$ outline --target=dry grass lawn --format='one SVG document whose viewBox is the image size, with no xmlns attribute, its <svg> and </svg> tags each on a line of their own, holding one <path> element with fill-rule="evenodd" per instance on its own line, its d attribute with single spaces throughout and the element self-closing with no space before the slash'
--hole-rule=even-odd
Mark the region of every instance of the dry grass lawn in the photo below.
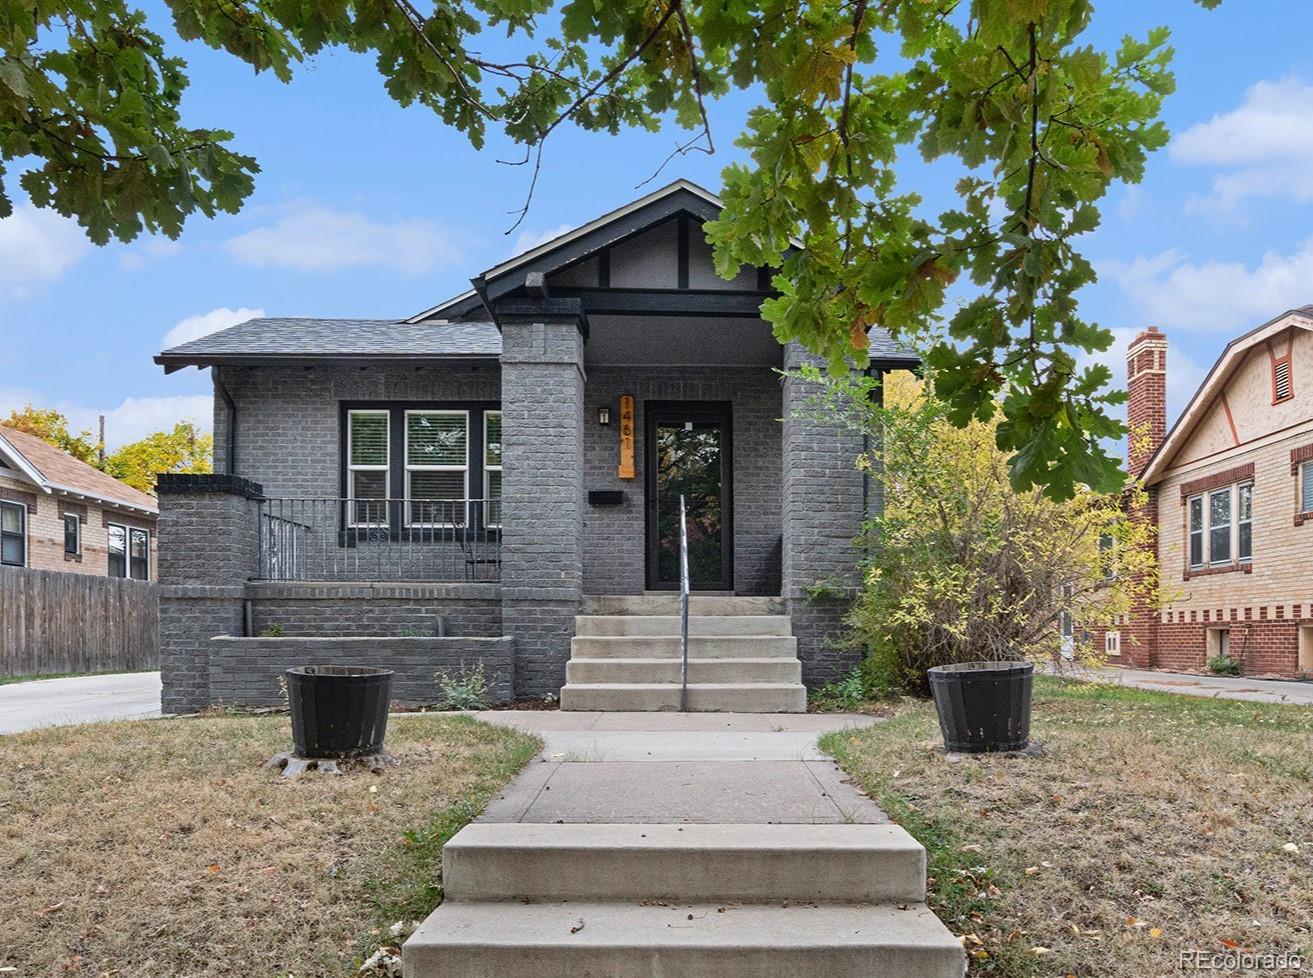
<svg viewBox="0 0 1313 978">
<path fill-rule="evenodd" d="M 392 720 L 387 744 L 403 764 L 376 776 L 361 771 L 340 777 L 309 774 L 294 782 L 261 767 L 262 761 L 290 745 L 287 717 L 239 717 L 136 722 L 52 729 L 0 738 L 0 971 L 22 977 L 181 978 L 185 976 L 346 976 L 387 937 L 390 922 L 421 917 L 441 900 L 439 849 L 540 747 L 536 739 L 457 716 L 412 715 Z"/>
<path fill-rule="evenodd" d="M 904 702 L 890 721 L 860 732 L 832 734 L 821 743 L 930 851 L 931 902 L 970 953 L 972 975 L 1132 978 L 1181 974 L 1180 951 L 1196 948 L 1209 954 L 1240 950 L 1300 953 L 1305 973 L 1313 964 L 1313 712 L 1306 708 L 1239 703 L 1037 679 L 1031 732 L 1048 753 L 1038 761 L 982 757 L 951 765 L 936 748 L 941 743 L 932 705 Z"/>
</svg>

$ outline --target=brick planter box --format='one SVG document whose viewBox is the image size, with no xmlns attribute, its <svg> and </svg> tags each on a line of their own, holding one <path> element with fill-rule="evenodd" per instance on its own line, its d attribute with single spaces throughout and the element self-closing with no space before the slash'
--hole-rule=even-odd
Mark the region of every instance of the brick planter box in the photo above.
<svg viewBox="0 0 1313 978">
<path fill-rule="evenodd" d="M 483 662 L 492 702 L 506 702 L 511 698 L 514 639 L 508 635 L 496 638 L 450 637 L 244 637 L 216 636 L 209 641 L 209 696 L 213 705 L 260 707 L 281 705 L 279 679 L 288 667 L 312 665 L 355 665 L 393 669 L 392 698 L 409 706 L 435 703 L 438 695 L 434 675 L 437 671 L 470 668 Z"/>
</svg>

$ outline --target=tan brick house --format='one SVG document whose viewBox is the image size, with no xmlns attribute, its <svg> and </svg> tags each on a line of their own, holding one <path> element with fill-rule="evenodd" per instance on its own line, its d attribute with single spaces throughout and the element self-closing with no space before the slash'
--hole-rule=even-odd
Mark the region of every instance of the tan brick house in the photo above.
<svg viewBox="0 0 1313 978">
<path fill-rule="evenodd" d="M 1206 668 L 1207 659 L 1225 650 L 1246 675 L 1296 676 L 1313 674 L 1313 305 L 1284 313 L 1229 343 L 1169 433 L 1166 428 L 1167 339 L 1153 327 L 1136 336 L 1128 349 L 1128 419 L 1133 433 L 1127 468 L 1150 489 L 1146 517 L 1155 520 L 1163 602 L 1159 610 L 1140 609 L 1121 629 L 1100 636 L 1114 663 L 1194 672 Z"/>
<path fill-rule="evenodd" d="M 155 499 L 76 459 L 30 434 L 0 425 L 0 561 L 1 565 L 150 580 L 155 578 L 155 532 L 158 510 Z"/>
</svg>

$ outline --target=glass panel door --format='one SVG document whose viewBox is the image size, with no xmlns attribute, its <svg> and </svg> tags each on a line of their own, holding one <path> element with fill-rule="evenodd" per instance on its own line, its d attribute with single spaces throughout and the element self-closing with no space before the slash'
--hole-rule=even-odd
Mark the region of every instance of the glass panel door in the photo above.
<svg viewBox="0 0 1313 978">
<path fill-rule="evenodd" d="M 729 477 L 729 424 L 726 410 L 712 406 L 690 405 L 652 410 L 648 419 L 648 443 L 649 503 L 648 582 L 653 589 L 677 588 L 679 583 L 679 499 L 683 495 L 687 509 L 690 582 L 695 589 L 729 590 L 733 588 Z"/>
</svg>

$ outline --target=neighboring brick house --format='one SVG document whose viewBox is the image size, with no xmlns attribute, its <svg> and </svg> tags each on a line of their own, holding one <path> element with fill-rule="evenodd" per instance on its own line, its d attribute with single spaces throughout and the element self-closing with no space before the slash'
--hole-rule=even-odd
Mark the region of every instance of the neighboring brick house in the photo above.
<svg viewBox="0 0 1313 978">
<path fill-rule="evenodd" d="M 278 667 L 335 657 L 394 665 L 407 690 L 430 684 L 434 667 L 483 660 L 504 695 L 556 695 L 565 683 L 579 616 L 620 596 L 664 609 L 677 582 L 677 498 L 689 498 L 693 587 L 727 597 L 726 610 L 753 610 L 757 638 L 796 643 L 803 681 L 830 681 L 854 667 L 860 653 L 834 643 L 857 578 L 855 538 L 881 492 L 854 464 L 864 437 L 801 416 L 810 386 L 780 373 L 808 358 L 799 346 L 779 344 L 759 310 L 772 293 L 768 269 L 746 269 L 731 282 L 717 277 L 701 224 L 721 212 L 717 197 L 681 180 L 482 273 L 463 295 L 404 320 L 260 319 L 164 351 L 155 359 L 167 369 L 210 368 L 215 392 L 215 475 L 161 479 L 161 620 L 165 710 L 176 712 L 227 700 L 275 700 Z M 872 371 L 913 368 L 918 359 L 879 330 L 872 331 Z"/>
<path fill-rule="evenodd" d="M 0 425 L 0 565 L 150 580 L 155 576 L 155 533 L 158 511 L 155 499 L 72 457 L 35 436 Z"/>
<path fill-rule="evenodd" d="M 1313 674 L 1313 420 L 1313 305 L 1284 313 L 1229 343 L 1169 433 L 1166 428 L 1167 337 L 1153 327 L 1139 334 L 1128 347 L 1128 419 L 1132 435 L 1127 469 L 1147 485 L 1149 498 L 1144 517 L 1155 521 L 1163 603 L 1160 610 L 1138 609 L 1119 630 L 1095 636 L 1120 664 L 1174 670 L 1203 671 L 1209 658 L 1225 650 L 1246 675 L 1292 676 Z"/>
</svg>

